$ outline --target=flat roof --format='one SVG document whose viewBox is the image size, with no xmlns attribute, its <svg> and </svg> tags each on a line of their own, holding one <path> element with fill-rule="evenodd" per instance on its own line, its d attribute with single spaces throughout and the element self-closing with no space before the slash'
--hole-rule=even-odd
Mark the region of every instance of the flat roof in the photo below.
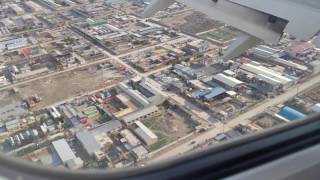
<svg viewBox="0 0 320 180">
<path fill-rule="evenodd" d="M 92 130 L 90 130 L 91 134 L 95 135 L 103 133 L 108 133 L 120 128 L 122 128 L 122 125 L 120 121 L 116 120 L 112 120 L 108 121 L 102 125 Z"/>
<path fill-rule="evenodd" d="M 62 139 L 52 142 L 52 144 L 59 157 L 63 163 L 65 163 L 70 160 L 76 158 L 75 154 L 74 153 L 67 142 L 66 141 L 65 139 Z"/>
<path fill-rule="evenodd" d="M 260 65 L 259 66 L 255 65 L 252 63 L 248 63 L 243 65 L 242 64 L 241 69 L 248 71 L 257 75 L 259 74 L 263 74 L 263 75 L 271 77 L 278 80 L 283 84 L 288 84 L 286 83 L 292 82 L 292 80 L 284 76 L 283 76 L 279 73 L 273 70 Z"/>
<path fill-rule="evenodd" d="M 128 122 L 132 121 L 141 117 L 149 114 L 153 112 L 158 111 L 158 107 L 156 106 L 151 106 L 146 108 L 145 108 L 141 110 L 137 111 L 123 117 L 122 120 L 127 123 Z"/>
<path fill-rule="evenodd" d="M 157 139 L 158 137 L 147 127 L 140 121 L 137 121 L 135 122 L 138 127 L 135 131 L 141 138 L 146 139 Z"/>
<path fill-rule="evenodd" d="M 76 136 L 78 140 L 82 143 L 83 147 L 87 152 L 90 155 L 94 154 L 96 151 L 100 150 L 101 147 L 100 146 L 97 142 L 93 135 L 93 134 L 89 133 L 91 132 L 85 131 L 81 131 L 77 133 L 76 132 Z"/>
</svg>

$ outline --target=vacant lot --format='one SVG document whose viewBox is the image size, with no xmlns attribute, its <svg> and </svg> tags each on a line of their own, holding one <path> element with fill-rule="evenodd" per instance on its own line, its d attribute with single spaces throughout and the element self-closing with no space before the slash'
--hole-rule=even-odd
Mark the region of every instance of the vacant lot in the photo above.
<svg viewBox="0 0 320 180">
<path fill-rule="evenodd" d="M 96 66 L 91 66 L 91 67 L 64 73 L 57 76 L 52 77 L 33 82 L 26 85 L 19 86 L 17 89 L 19 90 L 20 94 L 23 98 L 37 94 L 42 100 L 36 107 L 36 109 L 60 102 L 69 98 L 84 94 L 116 83 L 127 78 L 114 70 L 105 70 L 97 69 Z"/>
<path fill-rule="evenodd" d="M 154 150 L 158 149 L 167 144 L 173 141 L 185 136 L 193 131 L 193 124 L 192 123 L 187 121 L 180 116 L 176 113 L 170 110 L 167 110 L 161 107 L 160 106 L 160 111 L 157 115 L 151 116 L 144 120 L 142 122 L 154 132 L 158 137 L 159 138 L 157 143 L 150 146 L 149 148 L 150 150 Z"/>
<path fill-rule="evenodd" d="M 254 120 L 253 123 L 265 129 L 266 128 L 270 128 L 280 124 L 284 123 L 284 121 L 279 120 L 274 117 L 270 116 L 272 115 L 266 114 L 262 114 L 261 116 L 257 117 L 258 118 Z"/>
</svg>

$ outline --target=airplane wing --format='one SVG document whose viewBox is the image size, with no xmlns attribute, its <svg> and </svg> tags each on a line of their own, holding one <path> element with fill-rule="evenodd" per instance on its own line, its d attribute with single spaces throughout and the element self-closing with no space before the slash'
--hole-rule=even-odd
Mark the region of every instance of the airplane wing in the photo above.
<svg viewBox="0 0 320 180">
<path fill-rule="evenodd" d="M 186 4 L 194 9 L 207 15 L 211 18 L 225 23 L 238 29 L 246 33 L 240 38 L 238 38 L 224 58 L 231 58 L 241 54 L 245 50 L 257 44 L 261 40 L 267 43 L 276 44 L 285 32 L 296 37 L 301 40 L 308 41 L 320 31 L 320 5 L 319 0 L 175 0 L 175 1 Z M 162 10 L 174 3 L 174 0 L 154 0 L 148 8 L 142 13 L 142 17 L 148 17 L 156 13 L 157 11 Z"/>
<path fill-rule="evenodd" d="M 318 0 L 175 0 L 178 2 L 183 3 L 209 16 L 210 18 L 221 21 L 242 31 L 258 38 L 268 43 L 277 43 L 284 32 L 294 36 L 302 40 L 310 40 L 314 35 L 320 31 L 320 4 Z M 144 17 L 150 16 L 160 10 L 162 10 L 174 3 L 174 0 L 154 0 L 152 4 L 148 7 L 142 15 Z"/>
</svg>

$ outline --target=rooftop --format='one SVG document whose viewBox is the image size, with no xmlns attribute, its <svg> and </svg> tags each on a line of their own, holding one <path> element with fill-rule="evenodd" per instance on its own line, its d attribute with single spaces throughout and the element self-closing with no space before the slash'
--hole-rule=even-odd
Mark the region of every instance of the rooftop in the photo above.
<svg viewBox="0 0 320 180">
<path fill-rule="evenodd" d="M 286 106 L 282 108 L 278 114 L 279 115 L 284 118 L 290 121 L 292 121 L 302 119 L 306 117 L 306 115 L 290 107 Z"/>
<path fill-rule="evenodd" d="M 96 151 L 100 150 L 101 147 L 100 146 L 97 142 L 93 135 L 90 132 L 86 131 L 82 131 L 77 133 L 76 132 L 76 136 L 78 140 L 82 143 L 83 147 L 87 152 L 89 155 L 93 155 Z"/>
<path fill-rule="evenodd" d="M 122 117 L 123 121 L 127 123 L 135 120 L 141 117 L 149 114 L 158 110 L 158 107 L 156 106 L 152 106 L 145 108 L 141 110 L 134 112 L 128 115 L 123 117 L 123 119 Z"/>
<path fill-rule="evenodd" d="M 52 144 L 55 150 L 63 163 L 65 163 L 70 160 L 76 158 L 75 154 L 74 153 L 67 142 L 66 141 L 65 139 L 62 139 L 52 142 Z"/>
<path fill-rule="evenodd" d="M 241 84 L 243 84 L 243 82 L 233 77 L 224 75 L 225 74 L 219 73 L 221 74 L 218 74 L 212 77 L 216 80 L 223 83 L 228 86 L 232 88 L 237 86 Z"/>
<path fill-rule="evenodd" d="M 97 135 L 103 133 L 109 133 L 117 129 L 122 128 L 122 123 L 121 125 L 120 121 L 116 120 L 110 120 L 99 127 L 94 129 L 90 131 L 93 135 Z"/>
<path fill-rule="evenodd" d="M 158 137 L 148 128 L 141 122 L 139 121 L 137 121 L 136 124 L 138 127 L 135 131 L 141 138 L 146 139 L 157 139 Z"/>
</svg>

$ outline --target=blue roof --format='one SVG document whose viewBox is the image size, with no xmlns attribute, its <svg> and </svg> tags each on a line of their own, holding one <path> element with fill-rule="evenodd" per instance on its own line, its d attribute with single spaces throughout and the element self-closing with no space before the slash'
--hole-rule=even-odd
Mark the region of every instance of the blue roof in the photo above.
<svg viewBox="0 0 320 180">
<path fill-rule="evenodd" d="M 292 121 L 302 119 L 306 117 L 306 115 L 290 107 L 286 106 L 285 107 L 284 106 L 278 114 L 288 120 Z"/>
<path fill-rule="evenodd" d="M 212 89 L 210 93 L 204 96 L 205 99 L 210 99 L 220 95 L 226 92 L 226 89 L 225 89 L 221 87 L 216 87 Z"/>
</svg>

